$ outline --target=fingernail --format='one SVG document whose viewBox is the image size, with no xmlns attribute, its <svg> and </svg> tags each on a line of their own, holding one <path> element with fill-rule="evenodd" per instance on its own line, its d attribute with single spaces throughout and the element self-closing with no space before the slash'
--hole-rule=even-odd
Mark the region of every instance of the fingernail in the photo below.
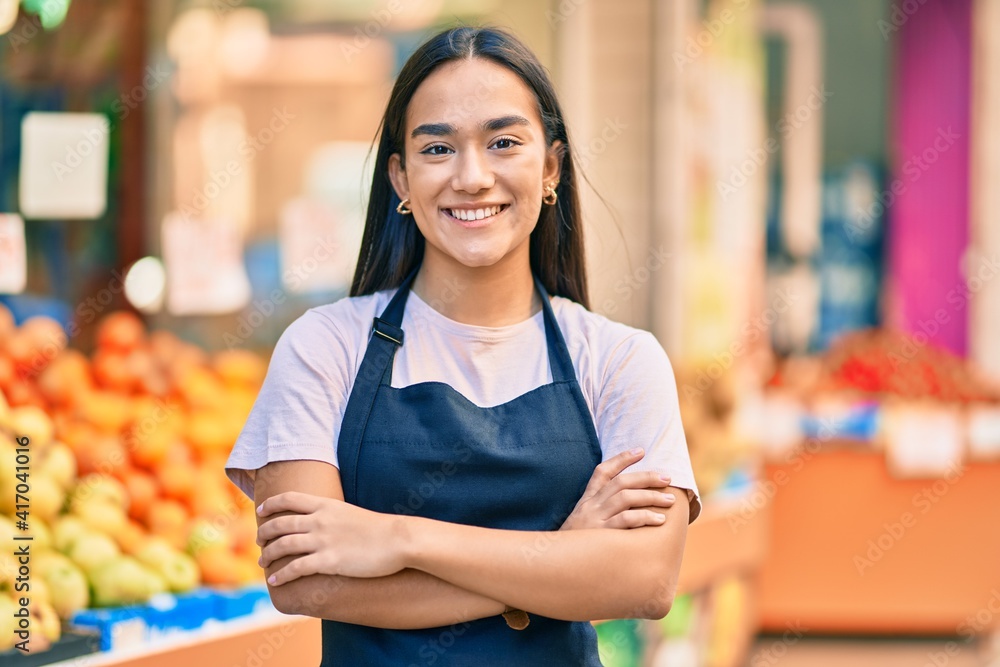
<svg viewBox="0 0 1000 667">
<path fill-rule="evenodd" d="M 658 522 L 662 522 L 664 521 L 666 517 L 664 515 L 660 514 L 656 514 L 656 519 L 654 519 Z"/>
<path fill-rule="evenodd" d="M 267 582 L 273 585 L 276 583 L 276 575 L 272 575 L 268 578 Z"/>
<path fill-rule="evenodd" d="M 661 474 L 660 476 L 660 480 L 664 482 L 669 482 L 672 480 L 669 476 Z"/>
<path fill-rule="evenodd" d="M 261 556 L 258 560 L 258 565 L 262 567 L 263 565 L 262 557 Z"/>
<path fill-rule="evenodd" d="M 643 450 L 640 446 L 635 448 L 631 449 L 629 453 L 633 455 L 637 455 L 642 454 Z"/>
<path fill-rule="evenodd" d="M 263 508 L 263 503 L 256 508 L 256 512 L 259 514 L 262 512 Z"/>
<path fill-rule="evenodd" d="M 671 502 L 675 500 L 675 496 L 672 494 L 664 493 L 662 495 L 665 500 Z"/>
</svg>

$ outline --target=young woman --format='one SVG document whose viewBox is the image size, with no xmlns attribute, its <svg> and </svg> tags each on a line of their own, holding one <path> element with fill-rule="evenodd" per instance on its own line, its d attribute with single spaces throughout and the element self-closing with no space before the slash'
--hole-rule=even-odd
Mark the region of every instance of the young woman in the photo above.
<svg viewBox="0 0 1000 667">
<path fill-rule="evenodd" d="M 600 665 L 591 619 L 664 616 L 672 603 L 688 524 L 701 511 L 679 418 L 674 374 L 655 337 L 588 311 L 582 225 L 571 147 L 553 87 L 533 53 L 503 30 L 460 27 L 436 35 L 411 56 L 395 83 L 382 124 L 362 248 L 349 298 L 310 310 L 288 328 L 276 346 L 264 386 L 226 466 L 230 478 L 258 503 L 260 558 L 277 609 L 323 618 L 323 665 Z"/>
</svg>

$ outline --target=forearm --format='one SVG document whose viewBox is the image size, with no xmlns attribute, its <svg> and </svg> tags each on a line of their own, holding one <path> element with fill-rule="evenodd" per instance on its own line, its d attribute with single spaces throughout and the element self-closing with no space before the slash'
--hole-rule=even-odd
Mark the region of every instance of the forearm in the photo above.
<svg viewBox="0 0 1000 667">
<path fill-rule="evenodd" d="M 682 526 L 680 516 L 675 516 L 668 540 L 664 540 L 664 526 L 621 530 L 596 529 L 553 532 L 529 532 L 489 529 L 412 517 L 406 517 L 400 525 L 407 565 L 431 574 L 459 587 L 527 611 L 558 619 L 573 620 L 638 617 L 659 618 L 666 614 L 673 597 L 686 531 L 686 507 Z"/>
<path fill-rule="evenodd" d="M 325 619 L 381 628 L 402 629 L 430 628 L 453 624 L 500 614 L 504 609 L 504 605 L 486 597 L 466 590 L 419 570 L 407 569 L 390 576 L 366 579 L 326 575 L 310 575 L 272 589 L 272 597 L 281 600 L 282 611 Z"/>
</svg>

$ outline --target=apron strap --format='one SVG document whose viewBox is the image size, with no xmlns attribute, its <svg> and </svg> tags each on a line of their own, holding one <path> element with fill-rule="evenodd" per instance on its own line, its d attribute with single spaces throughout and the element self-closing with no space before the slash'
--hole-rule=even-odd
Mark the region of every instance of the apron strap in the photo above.
<svg viewBox="0 0 1000 667">
<path fill-rule="evenodd" d="M 419 264 L 403 282 L 379 318 L 375 316 L 367 348 L 346 407 L 337 451 L 354 451 L 353 475 L 343 478 L 345 497 L 356 498 L 358 463 L 363 437 L 379 386 L 383 384 L 388 385 L 391 377 L 392 363 L 397 348 L 403 344 L 404 332 L 399 326 L 411 283 L 417 272 Z M 344 448 L 344 443 L 352 443 Z"/>
<path fill-rule="evenodd" d="M 536 287 L 541 297 L 543 307 L 549 363 L 553 382 L 563 382 L 575 380 L 575 372 L 569 351 L 557 322 L 549 300 L 549 296 L 538 275 L 534 276 Z"/>
</svg>

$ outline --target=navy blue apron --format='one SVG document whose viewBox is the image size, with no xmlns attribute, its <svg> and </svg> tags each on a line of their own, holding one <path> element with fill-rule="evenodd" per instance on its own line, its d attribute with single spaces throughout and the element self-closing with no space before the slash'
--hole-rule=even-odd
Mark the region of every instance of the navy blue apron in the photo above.
<svg viewBox="0 0 1000 667">
<path fill-rule="evenodd" d="M 375 324 L 349 399 L 337 448 L 345 501 L 381 513 L 407 514 L 474 526 L 531 531 L 556 531 L 573 509 L 602 456 L 596 431 L 546 292 L 537 276 L 534 281 L 542 298 L 549 364 L 553 381 L 496 407 L 480 408 L 443 382 L 424 382 L 402 388 L 391 388 L 392 361 L 404 335 L 400 323 L 415 271 L 407 277 Z M 530 625 L 520 632 L 509 627 L 501 616 L 419 630 L 382 629 L 327 620 L 322 621 L 323 667 L 496 666 L 599 667 L 596 633 L 590 622 L 569 622 L 530 614 Z"/>
</svg>

